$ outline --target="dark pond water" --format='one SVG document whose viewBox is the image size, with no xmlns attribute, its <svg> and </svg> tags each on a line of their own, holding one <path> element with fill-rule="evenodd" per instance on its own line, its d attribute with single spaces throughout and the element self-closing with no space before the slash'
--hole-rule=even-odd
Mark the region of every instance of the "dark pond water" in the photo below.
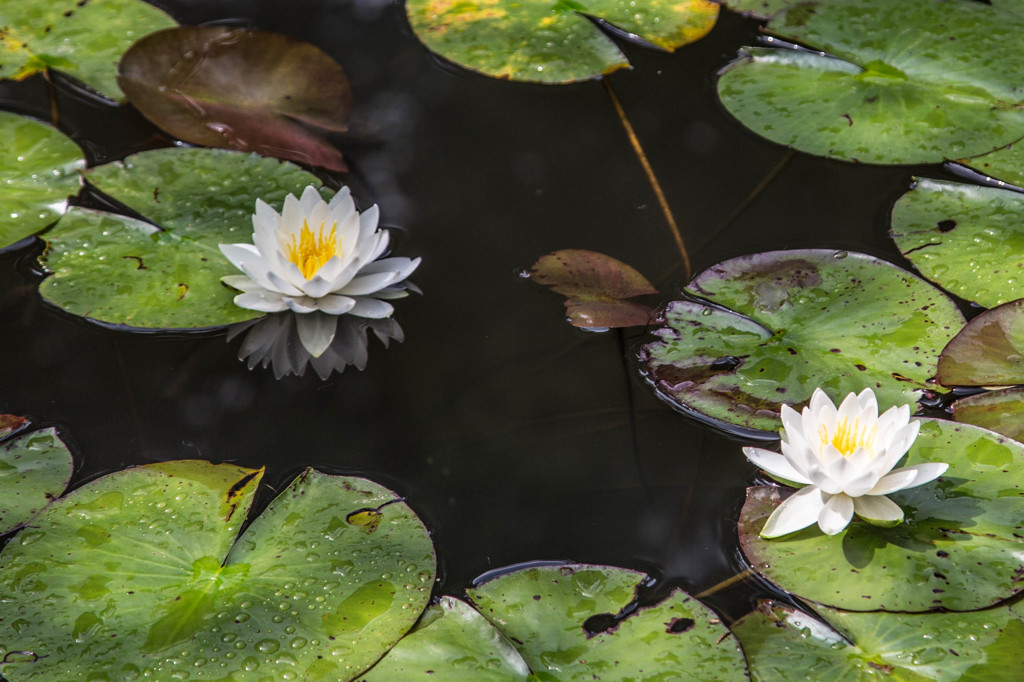
<svg viewBox="0 0 1024 682">
<path fill-rule="evenodd" d="M 561 248 L 588 248 L 624 259 L 658 282 L 666 302 L 682 282 L 679 254 L 601 83 L 540 86 L 492 80 L 442 64 L 412 37 L 401 4 L 369 0 L 238 1 L 164 0 L 158 3 L 183 23 L 232 22 L 287 33 L 318 45 L 343 64 L 355 86 L 354 133 L 338 141 L 354 171 L 349 178 L 363 205 L 380 204 L 383 223 L 402 228 L 397 251 L 424 257 L 414 280 L 425 292 L 396 306 L 408 340 L 387 350 L 374 344 L 366 371 L 351 370 L 322 383 L 315 375 L 276 381 L 269 370 L 247 371 L 223 332 L 173 336 L 107 330 L 71 317 L 39 301 L 32 263 L 39 244 L 0 253 L 0 409 L 58 425 L 76 453 L 75 484 L 132 464 L 195 457 L 266 468 L 270 488 L 280 488 L 305 466 L 366 476 L 400 491 L 433 530 L 440 561 L 439 593 L 459 594 L 479 574 L 522 561 L 564 559 L 632 567 L 650 572 L 660 584 L 700 592 L 743 570 L 734 523 L 754 470 L 740 453 L 742 442 L 689 420 L 659 402 L 634 369 L 634 350 L 647 338 L 643 330 L 592 335 L 566 325 L 560 297 L 518 275 L 540 255 Z M 796 154 L 751 205 L 722 226 L 788 152 L 745 131 L 724 112 L 714 96 L 715 72 L 758 37 L 758 23 L 725 13 L 709 37 L 672 55 L 625 45 L 635 69 L 610 76 L 690 245 L 696 271 L 732 256 L 780 248 L 831 247 L 863 251 L 902 262 L 886 235 L 889 209 L 917 171 L 939 176 L 942 170 L 855 166 Z M 85 147 L 93 163 L 121 157 L 136 149 L 167 144 L 138 114 L 90 100 L 62 86 L 58 94 L 63 128 Z M 0 84 L 0 107 L 46 118 L 49 110 L 44 84 L 33 81 Z M 766 588 L 749 581 L 707 598 L 730 619 L 741 615 Z"/>
</svg>

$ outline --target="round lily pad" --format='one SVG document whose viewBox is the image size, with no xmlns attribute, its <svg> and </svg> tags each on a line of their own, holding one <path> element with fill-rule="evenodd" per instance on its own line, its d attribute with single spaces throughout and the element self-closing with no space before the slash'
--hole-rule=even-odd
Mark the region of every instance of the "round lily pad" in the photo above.
<svg viewBox="0 0 1024 682">
<path fill-rule="evenodd" d="M 400 640 L 359 682 L 489 682 L 501 682 L 528 681 L 531 671 L 513 646 L 495 627 L 467 603 L 451 597 L 442 597 L 438 604 L 428 607 L 420 621 L 413 630 Z"/>
<path fill-rule="evenodd" d="M 1024 56 L 1024 47 L 1017 38 L 1024 32 L 1024 17 L 975 2 L 942 3 L 929 0 L 828 0 L 797 3 L 773 16 L 766 29 L 774 35 L 812 47 L 816 51 L 750 48 L 722 72 L 717 86 L 722 103 L 742 124 L 768 139 L 813 154 L 866 163 L 897 164 L 927 163 L 973 156 L 991 151 L 1024 135 L 1024 112 L 1016 65 Z"/>
<path fill-rule="evenodd" d="M 898 248 L 923 275 L 952 293 L 987 307 L 1024 297 L 1024 226 L 1019 219 L 1024 213 L 1024 195 L 1010 190 L 919 178 L 915 187 L 896 202 L 892 215 L 892 235 Z"/>
<path fill-rule="evenodd" d="M 770 17 L 786 7 L 803 0 L 722 0 L 721 4 L 731 10 L 749 16 L 765 19 Z"/>
<path fill-rule="evenodd" d="M 989 177 L 1017 187 L 1024 185 L 1024 145 L 1018 142 L 1014 142 L 989 153 L 967 159 L 961 159 L 960 163 L 969 167 Z"/>
<path fill-rule="evenodd" d="M 42 296 L 68 312 L 102 322 L 140 328 L 187 329 L 220 326 L 256 317 L 260 314 L 234 305 L 235 292 L 221 283 L 220 277 L 239 273 L 219 251 L 219 244 L 252 241 L 251 217 L 258 197 L 279 209 L 287 193 L 299 194 L 307 184 L 321 185 L 315 176 L 290 163 L 237 152 L 180 148 L 141 152 L 121 162 L 93 168 L 87 173 L 88 182 L 151 221 L 155 225 L 107 213 L 74 208 L 47 235 L 47 249 L 41 261 L 54 274 L 39 285 Z"/>
<path fill-rule="evenodd" d="M 982 393 L 962 398 L 952 404 L 954 421 L 970 424 L 994 431 L 1018 441 L 1024 441 L 1024 388 L 1017 387 Z"/>
<path fill-rule="evenodd" d="M 0 445 L 0 534 L 5 534 L 25 524 L 65 489 L 71 477 L 73 464 L 72 456 L 53 428 L 42 430 L 13 437 Z"/>
<path fill-rule="evenodd" d="M 756 610 L 733 623 L 732 630 L 742 643 L 751 669 L 752 679 L 758 682 L 787 682 L 794 679 L 849 680 L 883 679 L 898 681 L 932 680 L 936 681 L 977 680 L 1014 682 L 1024 678 L 1024 660 L 1019 653 L 1024 643 L 1024 623 L 1010 608 L 1004 607 L 970 613 L 902 614 L 898 613 L 856 613 L 820 608 L 820 613 L 833 627 L 807 614 L 781 604 L 761 602 Z"/>
<path fill-rule="evenodd" d="M 927 282 L 891 264 L 868 255 L 833 250 L 798 250 L 761 253 L 728 260 L 700 273 L 683 291 L 694 299 L 670 302 L 665 313 L 665 325 L 654 332 L 659 339 L 642 347 L 641 370 L 662 398 L 683 412 L 750 430 L 750 435 L 764 437 L 778 430 L 781 405 L 799 406 L 809 400 L 815 388 L 821 387 L 836 404 L 849 393 L 872 387 L 881 409 L 915 402 L 935 372 L 939 352 L 965 322 L 952 300 Z"/>
<path fill-rule="evenodd" d="M 0 625 L 6 633 L 0 644 L 0 671 L 9 681 L 172 679 L 185 670 L 191 680 L 350 680 L 371 665 L 411 627 L 426 604 L 434 577 L 434 554 L 428 533 L 410 509 L 389 491 L 363 479 L 326 475 L 307 469 L 236 539 L 263 472 L 222 464 L 186 461 L 147 465 L 105 476 L 56 501 L 4 548 L 0 558 Z"/>
<path fill-rule="evenodd" d="M 709 0 L 646 0 L 640 5 L 611 0 L 488 0 L 481 2 L 454 2 L 450 0 L 407 0 L 406 10 L 413 31 L 428 48 L 456 64 L 494 77 L 550 83 L 562 83 L 594 78 L 629 65 L 625 55 L 591 18 L 610 24 L 618 34 L 632 37 L 669 51 L 700 39 L 712 29 L 717 19 L 720 5 Z"/>
<path fill-rule="evenodd" d="M 77 169 L 84 167 L 83 153 L 74 142 L 51 126 L 12 113 L 0 112 L 0 137 L 5 141 L 0 157 L 0 174 L 4 178 L 0 189 L 3 207 L 0 211 L 0 248 L 11 245 L 38 232 L 59 219 L 66 209 L 68 196 L 77 193 L 81 182 Z M 3 39 L 0 32 L 0 45 Z"/>
<path fill-rule="evenodd" d="M 150 120 L 179 139 L 207 146 L 238 149 L 341 171 L 348 170 L 339 151 L 325 137 L 327 131 L 345 131 L 352 103 L 351 86 L 341 66 L 316 46 L 285 35 L 223 26 L 188 26 L 167 29 L 147 36 L 132 45 L 120 60 L 118 80 L 132 104 Z"/>
<path fill-rule="evenodd" d="M 939 357 L 937 379 L 945 386 L 1001 386 L 1024 383 L 1024 299 L 1019 299 L 983 312 L 968 323 L 948 344 Z"/>
<path fill-rule="evenodd" d="M 880 610 L 918 612 L 936 609 L 971 610 L 987 607 L 1024 589 L 1024 565 L 1020 551 L 1020 538 L 1024 533 L 1024 518 L 1020 512 L 1024 497 L 1024 445 L 984 429 L 942 420 L 923 419 L 920 433 L 904 463 L 947 462 L 950 469 L 936 481 L 888 495 L 905 510 L 905 522 L 889 529 L 856 521 L 838 536 L 826 536 L 815 526 L 781 538 L 766 540 L 758 535 L 767 517 L 781 501 L 781 487 L 765 486 L 750 488 L 739 522 L 740 544 L 752 567 L 768 579 L 804 599 L 852 611 Z"/>
<path fill-rule="evenodd" d="M 637 586 L 647 577 L 641 573 L 622 568 L 588 565 L 544 565 L 515 570 L 467 590 L 472 604 L 514 644 L 538 680 L 563 682 L 593 680 L 596 675 L 610 680 L 674 678 L 684 667 L 689 679 L 747 680 L 746 667 L 740 646 L 711 610 L 677 589 L 656 605 L 625 611 L 635 599 Z"/>
<path fill-rule="evenodd" d="M 108 97 L 119 98 L 120 94 L 116 81 L 116 64 L 122 53 L 136 40 L 144 35 L 177 24 L 165 12 L 141 0 L 3 0 L 0 7 L 0 79 L 21 79 L 46 69 L 57 69 L 75 78 Z"/>
</svg>

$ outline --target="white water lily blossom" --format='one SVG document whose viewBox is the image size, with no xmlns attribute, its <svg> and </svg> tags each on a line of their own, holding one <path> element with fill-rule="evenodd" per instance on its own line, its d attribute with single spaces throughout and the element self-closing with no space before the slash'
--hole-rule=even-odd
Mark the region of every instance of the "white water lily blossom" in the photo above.
<svg viewBox="0 0 1024 682">
<path fill-rule="evenodd" d="M 406 296 L 407 290 L 416 288 L 405 279 L 419 266 L 420 258 L 382 257 L 388 245 L 389 231 L 377 229 L 379 211 L 375 205 L 360 213 L 356 209 L 348 187 L 341 188 L 328 203 L 315 187 L 310 184 L 298 199 L 289 193 L 280 214 L 259 198 L 253 217 L 253 243 L 221 244 L 220 249 L 227 259 L 245 274 L 222 277 L 224 283 L 242 292 L 233 301 L 243 308 L 270 313 L 292 310 L 296 313 L 296 328 L 301 343 L 313 357 L 318 357 L 330 347 L 337 329 L 337 316 L 345 314 L 363 318 L 382 319 L 392 315 L 393 307 L 388 301 Z"/>
<path fill-rule="evenodd" d="M 786 405 L 782 406 L 782 454 L 747 446 L 742 450 L 749 460 L 772 476 L 786 483 L 803 487 L 780 504 L 770 516 L 760 534 L 766 538 L 776 538 L 805 528 L 816 522 L 824 533 L 834 536 L 846 528 L 854 514 L 873 525 L 892 526 L 903 522 L 903 510 L 885 495 L 924 484 L 942 475 L 949 466 L 944 463 L 926 463 L 894 469 L 918 435 L 920 422 L 910 420 L 909 405 L 893 407 L 879 416 L 876 398 L 871 388 L 847 396 L 838 409 L 821 389 L 816 389 L 807 407 L 800 413 Z"/>
</svg>

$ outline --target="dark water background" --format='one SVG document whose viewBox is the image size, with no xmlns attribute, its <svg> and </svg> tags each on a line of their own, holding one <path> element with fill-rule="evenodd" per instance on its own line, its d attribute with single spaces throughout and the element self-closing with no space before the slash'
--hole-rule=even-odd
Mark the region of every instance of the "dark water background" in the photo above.
<svg viewBox="0 0 1024 682">
<path fill-rule="evenodd" d="M 385 351 L 374 339 L 366 372 L 351 369 L 323 383 L 313 375 L 276 381 L 269 370 L 247 371 L 223 332 L 183 335 L 113 331 L 74 318 L 39 301 L 33 262 L 39 243 L 0 254 L 0 410 L 58 426 L 77 457 L 73 485 L 133 464 L 191 457 L 267 468 L 265 483 L 278 490 L 305 467 L 369 477 L 405 495 L 433 532 L 439 558 L 439 593 L 459 595 L 478 574 L 518 562 L 560 559 L 625 566 L 649 572 L 662 588 L 680 586 L 696 594 L 742 570 L 734 522 L 754 471 L 740 452 L 742 442 L 690 421 L 659 402 L 634 369 L 635 348 L 649 338 L 642 329 L 592 335 L 565 324 L 561 298 L 518 275 L 538 257 L 557 248 L 587 248 L 623 259 L 657 282 L 667 302 L 681 283 L 679 257 L 661 212 L 601 83 L 546 86 L 498 81 L 457 69 L 432 56 L 411 34 L 401 4 L 369 0 L 162 0 L 156 3 L 182 23 L 233 23 L 286 33 L 321 46 L 345 67 L 356 91 L 353 133 L 337 140 L 353 169 L 350 179 L 362 207 L 378 202 L 384 224 L 398 227 L 396 253 L 424 258 L 413 279 L 425 292 L 396 304 L 408 340 Z M 756 44 L 759 23 L 724 12 L 711 36 L 671 54 L 624 45 L 634 69 L 610 76 L 691 247 L 695 272 L 731 256 L 783 248 L 830 247 L 868 252 L 906 266 L 887 237 L 889 208 L 918 172 L 941 177 L 941 170 L 857 166 L 797 154 L 750 207 L 707 241 L 787 152 L 754 136 L 729 117 L 714 95 L 715 74 L 745 45 Z M 158 132 L 129 108 L 106 105 L 60 87 L 61 127 L 86 149 L 91 164 L 119 158 L 136 149 L 162 145 Z M 0 85 L 0 107 L 45 118 L 50 108 L 41 78 Z M 766 587 L 750 581 L 707 598 L 730 620 L 745 612 Z"/>
</svg>

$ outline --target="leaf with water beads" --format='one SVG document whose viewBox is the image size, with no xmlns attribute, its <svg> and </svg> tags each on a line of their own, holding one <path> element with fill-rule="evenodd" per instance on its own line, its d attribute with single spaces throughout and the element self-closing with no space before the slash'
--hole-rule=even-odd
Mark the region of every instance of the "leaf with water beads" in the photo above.
<svg viewBox="0 0 1024 682">
<path fill-rule="evenodd" d="M 827 623 L 789 606 L 770 602 L 760 602 L 756 610 L 735 622 L 731 629 L 743 645 L 751 670 L 752 679 L 758 682 L 787 682 L 794 679 L 847 680 L 886 679 L 895 682 L 977 680 L 1015 682 L 1024 676 L 1024 661 L 1019 654 L 1024 642 L 1024 624 L 1016 607 L 1001 607 L 970 613 L 905 614 L 897 613 L 854 613 L 819 607 L 815 610 Z"/>
<path fill-rule="evenodd" d="M 21 79 L 49 69 L 56 69 L 69 75 L 108 97 L 119 98 L 120 94 L 115 78 L 115 66 L 119 57 L 135 40 L 148 33 L 175 25 L 174 21 L 163 11 L 141 0 L 4 0 L 0 5 L 0 79 Z"/>
<path fill-rule="evenodd" d="M 620 0 L 589 0 L 583 3 L 572 0 L 478 0 L 456 2 L 452 0 L 407 0 L 406 10 L 413 31 L 428 48 L 456 64 L 494 77 L 548 83 L 563 83 L 594 78 L 630 65 L 625 56 L 597 24 L 603 24 L 613 33 L 669 51 L 700 39 L 714 27 L 720 6 L 709 0 L 646 0 L 642 3 L 624 2 Z"/>
<path fill-rule="evenodd" d="M 776 486 L 750 487 L 739 521 L 740 545 L 752 567 L 767 579 L 806 600 L 852 611 L 876 610 L 918 612 L 939 609 L 962 611 L 985 608 L 1024 590 L 1024 564 L 1019 547 L 1024 528 L 1021 510 L 1024 499 L 1024 445 L 984 429 L 943 420 L 923 419 L 920 434 L 900 467 L 936 461 L 950 464 L 945 474 L 931 483 L 895 492 L 888 496 L 905 511 L 905 521 L 888 529 L 855 520 L 839 536 L 824 535 L 816 525 L 781 538 L 766 540 L 759 535 L 767 518 L 781 502 L 784 489 Z"/>
<path fill-rule="evenodd" d="M 3 179 L 0 189 L 0 248 L 11 245 L 38 232 L 59 219 L 66 209 L 68 196 L 77 193 L 81 182 L 77 169 L 84 167 L 83 153 L 74 142 L 53 127 L 13 113 L 0 112 L 0 138 L 5 142 L 0 156 L 0 175 Z"/>
<path fill-rule="evenodd" d="M 53 428 L 14 436 L 4 441 L 0 448 L 0 534 L 6 534 L 30 521 L 38 512 L 63 492 L 70 479 L 72 471 L 72 456 Z M 18 418 L 11 419 L 12 415 L 0 415 L 0 424 L 17 424 Z"/>
<path fill-rule="evenodd" d="M 14 537 L 0 555 L 0 623 L 8 633 L 0 644 L 0 672 L 11 682 L 54 680 L 169 678 L 176 670 L 189 669 L 192 679 L 350 680 L 370 666 L 415 622 L 428 600 L 436 568 L 432 543 L 420 520 L 391 491 L 363 479 L 328 475 L 307 469 L 238 537 L 263 472 L 229 465 L 183 460 L 139 467 L 102 477 L 66 495 L 37 517 L 31 528 Z M 369 509 L 383 516 L 378 527 L 353 526 L 347 518 Z"/>
</svg>

